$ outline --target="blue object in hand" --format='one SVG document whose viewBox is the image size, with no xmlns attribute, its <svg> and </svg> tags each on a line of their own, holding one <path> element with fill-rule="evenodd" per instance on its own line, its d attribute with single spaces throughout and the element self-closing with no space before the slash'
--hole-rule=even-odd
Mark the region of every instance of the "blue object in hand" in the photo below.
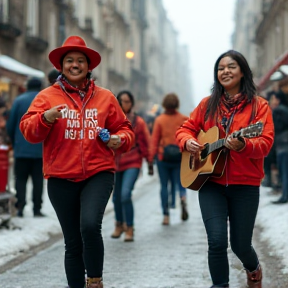
<svg viewBox="0 0 288 288">
<path fill-rule="evenodd" d="M 102 128 L 99 133 L 100 134 L 98 134 L 102 141 L 104 142 L 108 142 L 110 138 L 110 133 L 107 129 L 103 128 Z"/>
</svg>

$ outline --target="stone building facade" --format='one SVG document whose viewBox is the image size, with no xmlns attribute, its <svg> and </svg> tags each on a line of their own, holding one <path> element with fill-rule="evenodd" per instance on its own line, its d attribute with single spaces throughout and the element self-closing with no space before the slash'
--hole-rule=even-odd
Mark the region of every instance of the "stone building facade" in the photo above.
<svg viewBox="0 0 288 288">
<path fill-rule="evenodd" d="M 96 80 L 98 85 L 108 88 L 115 94 L 124 89 L 130 89 L 136 98 L 137 109 L 145 110 L 155 103 L 161 103 L 163 96 L 168 92 L 175 92 L 188 101 L 192 97 L 191 90 L 190 70 L 187 63 L 188 54 L 184 47 L 179 45 L 176 32 L 167 17 L 162 1 L 146 0 L 53 0 L 46 1 L 37 0 L 0 0 L 0 56 L 4 55 L 25 65 L 27 69 L 36 69 L 35 73 L 40 72 L 44 73 L 43 81 L 48 85 L 45 75 L 53 68 L 47 57 L 49 51 L 61 45 L 66 38 L 71 35 L 78 35 L 84 38 L 88 46 L 98 51 L 102 58 L 101 64 L 93 70 L 93 76 Z M 2 65 L 0 57 L 0 91 L 8 78 L 9 86 L 9 98 L 13 100 L 30 75 L 25 75 L 23 71 L 15 71 Z M 131 52 L 129 58 L 127 51 Z"/>
<path fill-rule="evenodd" d="M 288 94 L 288 66 L 288 2 L 284 0 L 238 0 L 236 6 L 235 12 L 236 23 L 233 44 L 234 48 L 245 53 L 249 62 L 252 66 L 259 92 L 265 96 L 265 93 L 270 90 L 276 90 L 280 88 Z"/>
</svg>

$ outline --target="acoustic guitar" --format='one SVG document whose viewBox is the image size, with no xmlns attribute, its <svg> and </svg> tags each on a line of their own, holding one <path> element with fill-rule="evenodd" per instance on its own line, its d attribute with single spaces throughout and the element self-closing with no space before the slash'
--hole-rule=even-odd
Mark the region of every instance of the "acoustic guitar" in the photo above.
<svg viewBox="0 0 288 288">
<path fill-rule="evenodd" d="M 221 177 L 223 174 L 226 162 L 227 150 L 223 148 L 225 147 L 225 138 L 219 139 L 219 128 L 215 126 L 204 132 L 202 129 L 198 135 L 197 140 L 200 144 L 204 145 L 204 149 L 197 154 L 192 154 L 186 150 L 182 152 L 180 177 L 182 186 L 194 190 L 199 190 L 209 177 Z M 263 128 L 263 122 L 257 122 L 256 124 L 252 124 L 247 127 L 232 133 L 231 137 L 235 138 L 239 137 L 252 138 L 261 135 Z"/>
</svg>

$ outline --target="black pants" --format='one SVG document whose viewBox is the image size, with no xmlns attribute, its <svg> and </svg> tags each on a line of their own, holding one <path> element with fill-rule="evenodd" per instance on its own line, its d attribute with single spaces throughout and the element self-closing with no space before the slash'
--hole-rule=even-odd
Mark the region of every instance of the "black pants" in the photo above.
<svg viewBox="0 0 288 288">
<path fill-rule="evenodd" d="M 53 178 L 48 178 L 48 194 L 51 202 L 55 210 L 63 232 L 65 241 L 65 269 L 68 282 L 70 288 L 83 288 L 85 283 L 85 269 L 88 277 L 102 277 L 104 254 L 104 246 L 101 232 L 102 226 L 102 221 L 106 206 L 113 188 L 114 178 L 114 174 L 110 172 L 101 172 L 83 181 L 79 182 L 72 182 L 65 179 Z"/>
<path fill-rule="evenodd" d="M 32 179 L 33 189 L 32 191 L 33 211 L 35 212 L 39 212 L 42 206 L 43 184 L 42 160 L 43 158 L 15 158 L 14 168 L 16 196 L 17 200 L 16 206 L 19 210 L 23 210 L 26 204 L 26 190 L 27 182 L 30 175 Z"/>
<path fill-rule="evenodd" d="M 228 243 L 228 238 L 227 229 L 229 219 L 230 237 L 230 244 L 233 251 L 243 264 L 244 268 L 250 271 L 254 271 L 258 265 L 258 258 L 252 246 L 252 238 L 255 221 L 259 203 L 259 186 L 239 185 L 224 186 L 212 182 L 208 182 L 199 190 L 199 200 L 202 216 L 206 231 L 208 240 L 208 260 L 209 268 L 214 287 L 225 287 L 229 282 L 229 266 L 227 253 Z"/>
</svg>

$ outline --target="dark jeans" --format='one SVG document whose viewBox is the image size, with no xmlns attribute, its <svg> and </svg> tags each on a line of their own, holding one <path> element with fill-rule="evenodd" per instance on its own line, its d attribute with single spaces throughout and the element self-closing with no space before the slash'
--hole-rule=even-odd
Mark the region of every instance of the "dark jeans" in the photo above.
<svg viewBox="0 0 288 288">
<path fill-rule="evenodd" d="M 72 182 L 65 179 L 53 178 L 48 178 L 48 194 L 51 202 L 55 210 L 63 232 L 65 241 L 65 269 L 68 282 L 70 288 L 83 288 L 85 283 L 85 268 L 89 277 L 102 277 L 104 254 L 104 246 L 101 232 L 103 215 L 113 187 L 114 179 L 114 174 L 110 172 L 101 172 L 81 182 Z"/>
<path fill-rule="evenodd" d="M 173 202 L 173 197 L 176 193 L 176 188 L 179 183 L 180 185 L 180 163 L 171 163 L 163 161 L 157 160 L 157 166 L 160 180 L 161 188 L 160 194 L 161 196 L 161 202 L 162 210 L 164 215 L 169 215 L 169 202 L 168 183 L 170 182 L 171 191 L 170 192 L 172 196 L 172 200 Z M 180 194 L 180 196 L 186 196 L 186 189 L 184 189 L 181 185 L 181 189 L 179 186 Z"/>
<path fill-rule="evenodd" d="M 114 208 L 116 221 L 121 222 L 121 223 L 126 222 L 127 226 L 134 226 L 134 212 L 132 200 L 132 193 L 134 186 L 139 174 L 140 168 L 131 168 L 124 171 L 116 172 L 115 179 L 115 185 L 113 195 Z"/>
<path fill-rule="evenodd" d="M 42 206 L 43 184 L 42 160 L 42 158 L 15 158 L 14 168 L 15 180 L 15 185 L 17 202 L 15 206 L 20 210 L 23 210 L 26 204 L 26 190 L 27 182 L 29 177 L 31 175 L 33 188 L 32 192 L 33 210 L 35 212 L 39 212 Z"/>
<path fill-rule="evenodd" d="M 181 183 L 180 177 L 178 177 L 177 182 L 178 183 L 174 183 L 174 181 L 171 182 L 171 207 L 175 208 L 176 204 L 176 195 L 178 189 L 179 191 L 179 195 L 181 200 L 184 196 L 185 199 L 187 194 L 186 192 L 186 188 L 183 187 Z M 179 174 L 180 176 L 180 172 L 179 170 Z M 176 188 L 175 186 L 176 184 Z"/>
<path fill-rule="evenodd" d="M 252 246 L 252 236 L 259 203 L 259 186 L 237 185 L 224 186 L 212 182 L 208 182 L 199 190 L 199 200 L 202 216 L 206 231 L 208 240 L 208 260 L 209 268 L 214 287 L 225 287 L 229 282 L 229 266 L 227 253 L 228 243 L 228 236 L 227 229 L 229 220 L 230 236 L 230 244 L 232 250 L 240 260 L 245 268 L 250 271 L 254 271 L 258 265 L 258 258 Z"/>
</svg>

